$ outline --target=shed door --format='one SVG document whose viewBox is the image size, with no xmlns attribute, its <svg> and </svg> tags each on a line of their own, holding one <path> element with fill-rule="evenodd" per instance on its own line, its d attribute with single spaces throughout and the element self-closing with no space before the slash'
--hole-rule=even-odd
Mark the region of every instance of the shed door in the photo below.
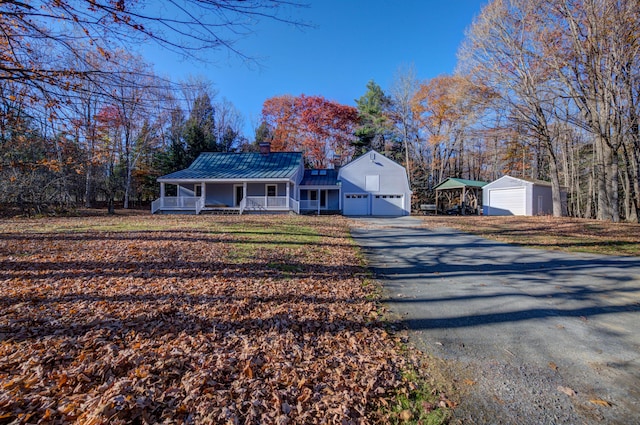
<svg viewBox="0 0 640 425">
<path fill-rule="evenodd" d="M 400 216 L 404 215 L 404 200 L 402 194 L 392 194 L 390 195 L 374 195 L 372 203 L 372 214 L 378 216 Z"/>
<path fill-rule="evenodd" d="M 345 194 L 344 197 L 343 210 L 343 214 L 348 216 L 351 215 L 355 216 L 362 215 L 369 215 L 368 207 L 369 201 L 369 194 Z"/>
<path fill-rule="evenodd" d="M 489 208 L 488 215 L 526 215 L 525 206 L 525 187 L 518 187 L 520 188 L 494 189 L 489 191 Z"/>
</svg>

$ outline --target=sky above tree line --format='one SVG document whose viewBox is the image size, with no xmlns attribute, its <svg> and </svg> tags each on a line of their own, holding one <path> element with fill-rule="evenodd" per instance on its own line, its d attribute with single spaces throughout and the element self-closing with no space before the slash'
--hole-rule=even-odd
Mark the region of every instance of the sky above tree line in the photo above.
<svg viewBox="0 0 640 425">
<path fill-rule="evenodd" d="M 207 64 L 186 60 L 165 50 L 146 49 L 144 53 L 146 59 L 154 64 L 156 74 L 178 80 L 191 76 L 203 76 L 213 83 L 219 95 L 231 101 L 245 117 L 245 135 L 252 140 L 254 128 L 258 125 L 263 102 L 270 97 L 286 94 L 296 95 L 319 95 L 343 104 L 355 106 L 355 100 L 365 93 L 367 81 L 373 80 L 387 91 L 399 69 L 413 66 L 419 79 L 429 79 L 441 74 L 453 73 L 456 65 L 456 53 L 465 31 L 487 1 L 481 0 L 310 0 L 307 7 L 290 9 L 288 17 L 310 25 L 302 28 L 266 19 L 254 27 L 251 33 L 238 40 L 233 47 L 248 56 L 257 59 L 259 64 L 249 63 L 226 51 L 213 51 L 207 55 L 212 63 Z"/>
</svg>

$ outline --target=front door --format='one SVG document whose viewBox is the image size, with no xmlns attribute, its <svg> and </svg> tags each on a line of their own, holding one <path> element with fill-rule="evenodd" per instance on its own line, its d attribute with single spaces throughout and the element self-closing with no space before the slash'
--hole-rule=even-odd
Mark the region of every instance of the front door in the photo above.
<svg viewBox="0 0 640 425">
<path fill-rule="evenodd" d="M 235 185 L 234 188 L 234 206 L 239 207 L 242 200 L 244 196 L 244 189 L 243 185 Z"/>
</svg>

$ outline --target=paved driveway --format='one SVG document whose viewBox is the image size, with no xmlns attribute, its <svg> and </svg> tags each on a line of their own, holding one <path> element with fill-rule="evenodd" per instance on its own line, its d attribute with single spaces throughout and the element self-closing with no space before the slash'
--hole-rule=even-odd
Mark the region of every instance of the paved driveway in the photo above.
<svg viewBox="0 0 640 425">
<path fill-rule="evenodd" d="M 420 227 L 421 221 L 415 217 L 356 219 L 352 234 L 356 242 L 362 246 L 369 263 L 385 288 L 387 304 L 409 330 L 410 336 L 418 347 L 435 356 L 444 359 L 460 387 L 468 393 L 455 413 L 457 422 L 484 424 L 640 424 L 640 258 L 586 255 L 527 249 L 491 241 L 448 229 L 429 230 Z"/>
</svg>

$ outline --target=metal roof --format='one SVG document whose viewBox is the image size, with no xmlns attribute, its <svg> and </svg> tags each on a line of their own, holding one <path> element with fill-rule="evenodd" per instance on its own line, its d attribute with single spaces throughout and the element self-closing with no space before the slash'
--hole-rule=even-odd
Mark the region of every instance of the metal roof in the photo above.
<svg viewBox="0 0 640 425">
<path fill-rule="evenodd" d="M 433 190 L 453 189 L 466 187 L 470 187 L 481 188 L 489 183 L 487 182 L 454 178 L 448 178 L 436 186 Z"/>
<path fill-rule="evenodd" d="M 158 181 L 179 180 L 234 180 L 257 179 L 285 179 L 292 178 L 302 164 L 302 153 L 296 152 L 273 152 L 268 154 L 254 153 L 201 153 L 187 169 L 182 170 L 159 177 Z"/>
<path fill-rule="evenodd" d="M 338 178 L 338 171 L 334 169 L 314 169 L 312 170 L 305 170 L 303 179 L 300 185 L 303 186 L 336 186 Z"/>
</svg>

